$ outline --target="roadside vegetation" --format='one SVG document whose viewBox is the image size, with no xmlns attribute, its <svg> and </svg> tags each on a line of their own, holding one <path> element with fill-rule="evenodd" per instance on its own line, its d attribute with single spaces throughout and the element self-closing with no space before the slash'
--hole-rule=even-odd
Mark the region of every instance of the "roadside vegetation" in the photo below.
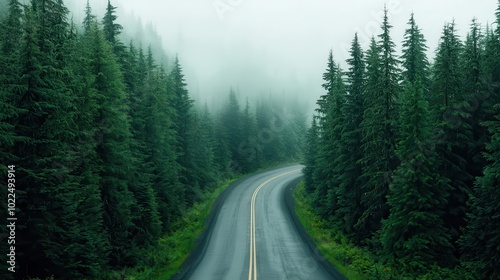
<svg viewBox="0 0 500 280">
<path fill-rule="evenodd" d="M 449 279 L 467 279 L 461 277 L 460 273 L 452 270 L 435 267 L 434 270 L 418 278 L 409 274 L 401 273 L 396 270 L 390 262 L 384 262 L 379 256 L 372 254 L 368 249 L 353 244 L 344 234 L 333 227 L 331 222 L 320 217 L 314 209 L 312 200 L 306 196 L 304 187 L 304 183 L 301 181 L 294 191 L 295 207 L 295 212 L 299 220 L 307 233 L 313 241 L 323 257 L 339 271 L 350 280 L 380 280 L 399 279 L 403 280 L 424 279 L 428 280 Z"/>
<path fill-rule="evenodd" d="M 134 280 L 140 280 L 169 279 L 178 272 L 179 272 L 183 263 L 189 255 L 190 251 L 195 247 L 196 241 L 205 227 L 205 223 L 217 198 L 234 180 L 228 180 L 221 184 L 210 192 L 207 192 L 201 202 L 195 203 L 191 209 L 187 211 L 185 215 L 174 224 L 175 230 L 171 233 L 161 237 L 156 248 L 147 253 L 145 265 L 127 270 L 127 279 Z"/>
</svg>

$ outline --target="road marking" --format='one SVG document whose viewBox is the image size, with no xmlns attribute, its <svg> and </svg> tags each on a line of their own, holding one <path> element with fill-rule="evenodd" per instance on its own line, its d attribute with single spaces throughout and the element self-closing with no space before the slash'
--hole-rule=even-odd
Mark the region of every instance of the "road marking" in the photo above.
<svg viewBox="0 0 500 280">
<path fill-rule="evenodd" d="M 257 278 L 256 252 L 255 227 L 255 203 L 256 197 L 261 188 L 271 181 L 275 179 L 291 173 L 298 172 L 302 170 L 300 169 L 283 173 L 270 178 L 257 187 L 252 196 L 251 202 L 250 217 L 250 254 L 249 267 L 248 280 L 256 280 Z"/>
</svg>

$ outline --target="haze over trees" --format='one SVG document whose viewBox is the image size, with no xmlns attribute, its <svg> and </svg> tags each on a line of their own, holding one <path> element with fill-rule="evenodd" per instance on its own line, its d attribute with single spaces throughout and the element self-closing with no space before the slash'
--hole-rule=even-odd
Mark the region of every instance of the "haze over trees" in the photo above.
<svg viewBox="0 0 500 280">
<path fill-rule="evenodd" d="M 58 279 L 97 279 L 110 270 L 118 270 L 148 262 L 147 251 L 156 246 L 160 236 L 172 232 L 176 221 L 207 192 L 224 179 L 255 170 L 260 167 L 297 159 L 301 156 L 301 138 L 306 131 L 305 114 L 289 115 L 289 110 L 302 111 L 296 104 L 270 98 L 253 103 L 242 101 L 235 91 L 221 92 L 222 110 L 212 113 L 208 107 L 197 106 L 190 97 L 180 61 L 177 57 L 165 65 L 156 61 L 154 57 L 162 56 L 140 42 L 123 42 L 120 33 L 127 31 L 117 22 L 116 9 L 109 1 L 104 15 L 95 15 L 88 3 L 81 7 L 85 14 L 82 24 L 72 22 L 70 13 L 61 0 L 33 0 L 22 6 L 18 0 L 0 1 L 8 8 L 0 23 L 0 158 L 2 174 L 6 173 L 6 165 L 16 165 L 16 201 L 18 224 L 16 231 L 16 274 L 7 274 L 6 261 L 1 264 L 2 279 L 53 276 Z M 2 217 L 6 220 L 6 205 L 2 203 Z M 5 237 L 8 230 L 2 226 L 0 233 Z M 8 251 L 4 241 L 0 247 L 4 253 Z M 0 187 L 6 191 L 6 180 L 2 180 Z M 6 202 L 6 192 L 2 191 L 1 199 Z"/>
<path fill-rule="evenodd" d="M 403 41 L 402 56 L 396 57 L 394 40 L 390 34 L 391 27 L 386 10 L 379 36 L 373 37 L 368 50 L 362 52 L 356 34 L 352 43 L 347 71 L 340 70 L 330 52 L 324 77 L 326 94 L 318 100 L 318 109 L 307 135 L 304 172 L 307 194 L 316 201 L 317 212 L 349 237 L 351 241 L 372 251 L 384 262 L 401 272 L 397 277 L 421 277 L 439 268 L 452 269 L 463 279 L 500 279 L 500 195 L 498 189 L 500 185 L 499 159 L 500 85 L 500 2 L 496 25 L 482 27 L 475 18 L 472 22 L 465 41 L 458 37 L 453 21 L 444 25 L 441 37 L 432 66 L 426 56 L 426 40 L 417 23 L 418 15 L 411 14 Z"/>
</svg>

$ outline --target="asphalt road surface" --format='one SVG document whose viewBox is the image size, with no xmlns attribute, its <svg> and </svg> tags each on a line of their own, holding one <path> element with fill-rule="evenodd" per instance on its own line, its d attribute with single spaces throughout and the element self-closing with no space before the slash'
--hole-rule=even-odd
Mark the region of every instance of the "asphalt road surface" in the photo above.
<svg viewBox="0 0 500 280">
<path fill-rule="evenodd" d="M 346 279 L 325 261 L 307 240 L 303 232 L 295 225 L 285 198 L 286 189 L 291 182 L 301 176 L 302 165 L 295 165 L 270 170 L 253 175 L 239 181 L 226 192 L 216 208 L 202 241 L 184 266 L 184 272 L 175 278 L 180 279 L 203 280 L 237 280 L 241 279 L 250 280 L 303 280 Z"/>
</svg>

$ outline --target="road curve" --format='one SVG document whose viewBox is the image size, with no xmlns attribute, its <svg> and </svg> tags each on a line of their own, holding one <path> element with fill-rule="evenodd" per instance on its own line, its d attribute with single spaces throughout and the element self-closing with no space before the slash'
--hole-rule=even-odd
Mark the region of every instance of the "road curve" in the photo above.
<svg viewBox="0 0 500 280">
<path fill-rule="evenodd" d="M 327 264 L 317 250 L 311 250 L 311 243 L 305 236 L 304 232 L 298 228 L 289 210 L 285 197 L 287 185 L 301 176 L 302 165 L 294 165 L 274 169 L 256 174 L 237 181 L 224 192 L 214 208 L 212 216 L 208 221 L 208 226 L 199 244 L 183 266 L 183 271 L 172 279 L 211 280 L 236 280 L 241 279 L 250 280 L 302 280 L 347 279 Z"/>
</svg>

